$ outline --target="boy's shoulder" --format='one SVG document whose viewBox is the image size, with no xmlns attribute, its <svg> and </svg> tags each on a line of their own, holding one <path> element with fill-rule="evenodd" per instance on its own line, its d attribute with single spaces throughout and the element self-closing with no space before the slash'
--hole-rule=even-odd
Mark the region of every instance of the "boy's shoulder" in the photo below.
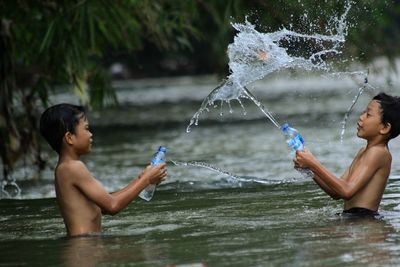
<svg viewBox="0 0 400 267">
<path fill-rule="evenodd" d="M 73 179 L 74 177 L 81 176 L 81 174 L 85 174 L 89 172 L 88 171 L 85 164 L 80 160 L 65 160 L 60 162 L 59 162 L 56 167 L 55 172 L 56 179 L 64 179 L 68 178 L 69 179 Z"/>
<path fill-rule="evenodd" d="M 385 144 L 378 144 L 376 145 L 368 146 L 364 148 L 364 152 L 365 151 L 369 153 L 380 154 L 390 154 L 390 152 L 388 146 Z"/>
<path fill-rule="evenodd" d="M 387 145 L 372 145 L 374 146 L 367 147 L 360 150 L 360 152 L 363 156 L 364 158 L 374 160 L 374 161 L 385 162 L 389 161 L 391 162 L 392 157 Z"/>
</svg>

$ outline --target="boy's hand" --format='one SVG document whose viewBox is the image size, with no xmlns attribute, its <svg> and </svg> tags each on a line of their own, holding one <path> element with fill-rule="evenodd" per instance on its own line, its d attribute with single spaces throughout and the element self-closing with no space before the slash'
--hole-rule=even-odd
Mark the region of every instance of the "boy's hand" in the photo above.
<svg viewBox="0 0 400 267">
<path fill-rule="evenodd" d="M 148 179 L 149 184 L 158 184 L 162 182 L 165 178 L 167 175 L 167 167 L 166 163 L 162 163 L 164 164 L 154 165 L 148 165 L 143 171 L 139 177 L 141 179 Z"/>
<path fill-rule="evenodd" d="M 315 159 L 314 155 L 311 153 L 309 149 L 305 148 L 304 149 L 303 151 L 298 150 L 297 152 L 296 150 L 296 155 L 294 159 L 293 160 L 295 169 L 296 168 L 310 168 L 310 166 Z"/>
</svg>

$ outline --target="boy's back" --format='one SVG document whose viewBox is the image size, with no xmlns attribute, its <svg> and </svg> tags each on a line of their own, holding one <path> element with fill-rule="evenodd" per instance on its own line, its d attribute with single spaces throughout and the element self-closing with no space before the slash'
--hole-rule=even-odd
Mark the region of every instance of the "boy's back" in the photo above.
<svg viewBox="0 0 400 267">
<path fill-rule="evenodd" d="M 386 186 L 391 167 L 391 155 L 386 145 L 377 145 L 371 147 L 363 148 L 360 150 L 347 171 L 343 174 L 342 179 L 350 183 L 360 183 L 360 188 L 352 198 L 345 200 L 344 207 L 345 210 L 349 210 L 353 208 L 363 207 L 373 211 L 377 211 L 385 188 Z M 363 172 L 368 172 L 368 168 L 372 174 L 364 177 Z M 358 182 L 357 179 L 364 179 Z"/>
<path fill-rule="evenodd" d="M 85 179 L 85 173 L 89 173 L 84 164 L 79 160 L 66 160 L 58 164 L 55 171 L 55 186 L 57 199 L 67 230 L 68 235 L 78 235 L 84 233 L 92 233 L 101 231 L 101 222 L 102 216 L 101 209 L 91 200 L 84 195 L 77 185 L 78 182 L 82 183 L 83 181 L 77 181 L 77 179 Z"/>
</svg>

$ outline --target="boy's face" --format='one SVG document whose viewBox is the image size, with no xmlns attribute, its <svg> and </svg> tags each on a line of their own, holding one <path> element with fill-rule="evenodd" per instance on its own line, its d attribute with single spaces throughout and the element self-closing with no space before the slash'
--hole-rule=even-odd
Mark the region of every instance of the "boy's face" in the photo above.
<svg viewBox="0 0 400 267">
<path fill-rule="evenodd" d="M 361 115 L 358 121 L 357 126 L 357 136 L 364 139 L 368 139 L 381 135 L 380 130 L 385 127 L 381 120 L 382 113 L 380 103 L 376 100 L 372 100 L 368 105 L 365 111 Z"/>
<path fill-rule="evenodd" d="M 74 140 L 74 148 L 77 153 L 77 154 L 81 155 L 89 153 L 91 151 L 92 141 L 92 134 L 89 129 L 89 124 L 88 120 L 84 117 L 79 120 L 79 124 L 77 125 L 75 130 L 75 134 L 73 134 Z"/>
</svg>

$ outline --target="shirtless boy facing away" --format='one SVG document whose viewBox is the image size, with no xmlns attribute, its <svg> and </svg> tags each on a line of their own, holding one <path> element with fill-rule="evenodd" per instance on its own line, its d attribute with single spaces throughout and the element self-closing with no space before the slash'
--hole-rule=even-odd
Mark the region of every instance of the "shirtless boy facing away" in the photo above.
<svg viewBox="0 0 400 267">
<path fill-rule="evenodd" d="M 166 164 L 162 164 L 155 166 L 147 166 L 137 179 L 132 180 L 125 188 L 113 193 L 108 193 L 102 185 L 94 178 L 80 159 L 81 156 L 87 154 L 91 151 L 92 141 L 92 134 L 89 129 L 89 123 L 86 117 L 83 107 L 67 104 L 60 104 L 51 107 L 44 111 L 40 119 L 40 131 L 42 135 L 53 149 L 58 153 L 59 159 L 55 171 L 55 185 L 56 195 L 59 206 L 66 228 L 68 236 L 73 236 L 97 233 L 101 232 L 101 226 L 102 214 L 109 214 L 113 215 L 117 213 L 127 206 L 130 202 L 134 200 L 143 189 L 150 184 L 159 184 L 166 176 Z"/>
<path fill-rule="evenodd" d="M 399 135 L 400 131 L 400 98 L 388 95 L 384 93 L 380 93 L 374 97 L 369 103 L 366 109 L 361 115 L 357 124 L 357 136 L 367 141 L 366 147 L 360 149 L 358 153 L 349 167 L 339 179 L 326 169 L 315 157 L 308 149 L 296 152 L 296 155 L 293 161 L 296 168 L 308 168 L 312 170 L 314 174 L 313 180 L 329 195 L 335 199 L 344 199 L 344 209 L 343 214 L 347 214 L 351 216 L 373 216 L 378 215 L 378 209 L 390 174 L 392 157 L 388 147 L 388 142 Z"/>
</svg>

